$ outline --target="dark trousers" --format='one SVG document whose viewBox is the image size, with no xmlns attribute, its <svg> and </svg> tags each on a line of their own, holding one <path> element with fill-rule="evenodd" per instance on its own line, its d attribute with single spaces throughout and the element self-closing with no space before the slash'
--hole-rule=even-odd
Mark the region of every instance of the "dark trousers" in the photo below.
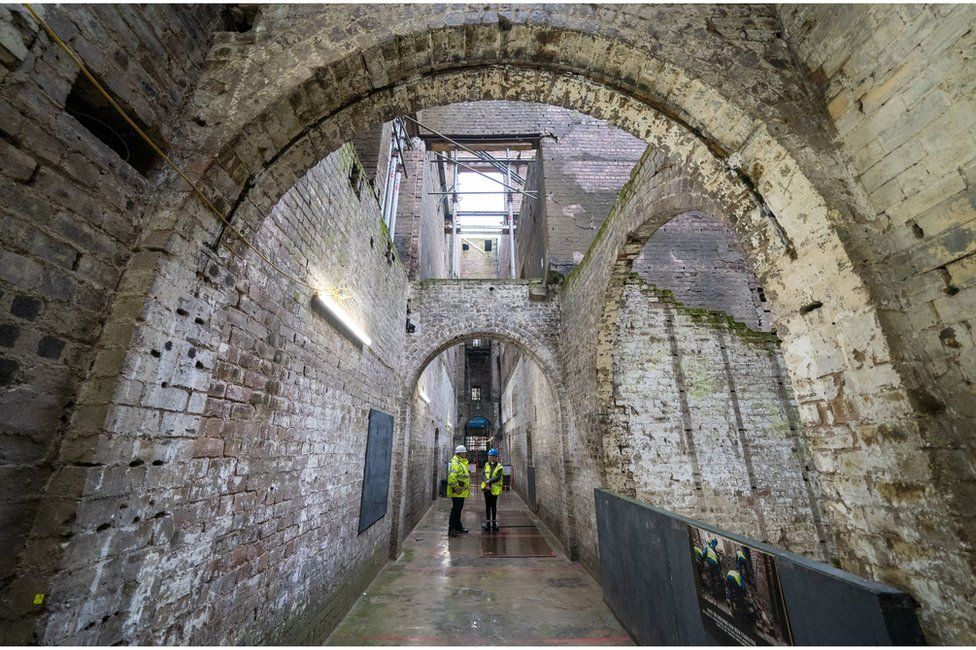
<svg viewBox="0 0 976 650">
<path fill-rule="evenodd" d="M 498 495 L 491 494 L 490 491 L 484 491 L 486 511 L 486 521 L 495 521 L 497 513 L 497 505 Z"/>
<path fill-rule="evenodd" d="M 449 522 L 449 533 L 462 530 L 461 515 L 465 499 L 462 497 L 452 497 L 452 507 Z"/>
</svg>

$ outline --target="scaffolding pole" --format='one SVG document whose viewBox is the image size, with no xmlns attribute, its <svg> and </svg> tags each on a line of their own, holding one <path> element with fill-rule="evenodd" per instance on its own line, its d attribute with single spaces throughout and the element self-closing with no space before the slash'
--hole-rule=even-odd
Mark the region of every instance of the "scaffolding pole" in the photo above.
<svg viewBox="0 0 976 650">
<path fill-rule="evenodd" d="M 515 279 L 515 245 L 514 232 L 513 209 L 513 197 L 511 192 L 507 193 L 507 210 L 508 208 L 507 222 L 509 230 L 510 262 L 510 278 Z M 506 181 L 510 187 L 512 179 L 511 168 L 510 163 L 505 163 L 506 173 Z M 509 149 L 506 147 L 506 160 L 510 155 Z"/>
<path fill-rule="evenodd" d="M 451 277 L 455 278 L 459 277 L 458 268 L 458 250 L 459 246 L 458 237 L 457 206 L 457 192 L 451 198 L 451 222 L 452 226 L 451 243 Z M 457 187 L 457 176 L 459 172 L 457 168 L 454 169 L 455 178 L 453 186 L 456 190 Z M 456 150 L 452 153 L 452 157 L 456 155 Z"/>
<path fill-rule="evenodd" d="M 474 173 L 482 176 L 494 182 L 504 186 L 507 190 L 517 192 L 524 195 L 529 198 L 533 198 L 521 190 L 511 186 L 510 182 L 508 183 L 496 179 L 469 166 L 458 160 L 445 157 L 436 151 L 432 151 L 432 153 L 440 159 L 464 168 Z"/>
</svg>

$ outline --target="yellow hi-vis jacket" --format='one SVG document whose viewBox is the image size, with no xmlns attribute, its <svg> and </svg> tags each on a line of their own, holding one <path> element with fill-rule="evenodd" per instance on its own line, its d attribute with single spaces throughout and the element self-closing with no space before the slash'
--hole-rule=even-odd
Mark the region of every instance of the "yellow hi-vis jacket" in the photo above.
<svg viewBox="0 0 976 650">
<path fill-rule="evenodd" d="M 470 497 L 470 475 L 467 461 L 455 455 L 451 459 L 448 478 L 447 491 L 448 497 L 460 497 L 465 498 Z"/>
<path fill-rule="evenodd" d="M 496 496 L 501 494 L 503 490 L 503 486 L 504 468 L 501 463 L 493 464 L 489 463 L 485 465 L 485 479 L 481 483 L 481 489 L 484 491 L 489 483 L 491 486 L 491 494 Z"/>
</svg>

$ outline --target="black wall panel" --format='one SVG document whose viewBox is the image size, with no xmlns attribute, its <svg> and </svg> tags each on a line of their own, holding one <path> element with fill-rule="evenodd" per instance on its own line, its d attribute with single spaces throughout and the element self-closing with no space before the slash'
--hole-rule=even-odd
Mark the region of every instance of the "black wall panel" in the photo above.
<svg viewBox="0 0 976 650">
<path fill-rule="evenodd" d="M 794 645 L 915 645 L 924 643 L 911 596 L 896 589 L 864 579 L 830 566 L 598 488 L 595 493 L 604 600 L 639 645 L 716 645 L 728 640 L 715 637 L 704 624 L 695 575 L 697 568 L 688 542 L 690 525 L 772 556 Z"/>
<path fill-rule="evenodd" d="M 393 416 L 371 408 L 369 415 L 368 432 L 359 523 L 359 533 L 363 532 L 387 513 L 393 434 Z"/>
</svg>

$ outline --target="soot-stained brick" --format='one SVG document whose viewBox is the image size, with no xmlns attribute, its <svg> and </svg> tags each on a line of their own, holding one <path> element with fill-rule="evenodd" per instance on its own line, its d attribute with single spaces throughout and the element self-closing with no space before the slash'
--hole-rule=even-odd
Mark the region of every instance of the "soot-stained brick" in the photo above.
<svg viewBox="0 0 976 650">
<path fill-rule="evenodd" d="M 14 316 L 30 321 L 35 320 L 41 309 L 41 303 L 38 299 L 27 296 L 19 295 L 13 299 L 10 309 L 10 313 Z"/>
<path fill-rule="evenodd" d="M 20 329 L 18 326 L 8 323 L 0 325 L 0 346 L 7 347 L 13 347 L 17 340 L 20 334 Z"/>
<path fill-rule="evenodd" d="M 19 363 L 13 359 L 0 358 L 0 385 L 7 385 L 11 383 L 19 367 Z"/>
<path fill-rule="evenodd" d="M 44 337 L 38 342 L 37 354 L 44 358 L 55 359 L 59 358 L 66 344 L 64 340 L 49 335 Z"/>
</svg>

